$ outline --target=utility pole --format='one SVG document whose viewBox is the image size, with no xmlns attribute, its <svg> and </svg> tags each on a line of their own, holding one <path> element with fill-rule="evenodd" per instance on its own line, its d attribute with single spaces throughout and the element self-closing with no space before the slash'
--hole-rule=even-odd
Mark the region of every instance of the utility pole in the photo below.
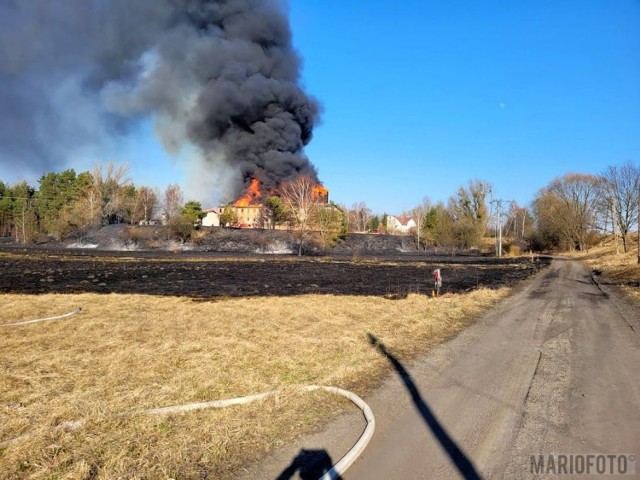
<svg viewBox="0 0 640 480">
<path fill-rule="evenodd" d="M 419 254 L 420 252 L 420 240 L 421 220 L 421 211 L 418 210 L 418 219 L 416 223 L 417 225 L 417 248 Z"/>
<path fill-rule="evenodd" d="M 497 201 L 497 215 L 498 241 L 498 245 L 497 256 L 500 257 L 502 256 L 502 206 L 501 201 Z"/>
<path fill-rule="evenodd" d="M 511 201 L 503 200 L 494 200 L 492 196 L 490 204 L 496 208 L 496 227 L 497 231 L 496 252 L 496 257 L 502 257 L 502 215 L 504 207 L 512 202 Z"/>
<path fill-rule="evenodd" d="M 618 237 L 616 229 L 617 212 L 616 208 L 617 206 L 615 197 L 612 201 L 612 227 L 616 249 L 616 255 L 619 255 L 619 248 Z"/>
<path fill-rule="evenodd" d="M 499 247 L 499 243 L 498 239 L 499 233 L 498 234 L 499 228 L 499 213 L 496 208 L 496 214 L 495 219 L 496 219 L 495 226 L 495 239 L 496 237 L 495 246 L 495 251 L 496 257 L 500 255 Z M 493 197 L 493 192 L 491 192 L 490 202 L 492 213 L 494 208 L 495 207 L 496 207 L 496 202 Z"/>
</svg>

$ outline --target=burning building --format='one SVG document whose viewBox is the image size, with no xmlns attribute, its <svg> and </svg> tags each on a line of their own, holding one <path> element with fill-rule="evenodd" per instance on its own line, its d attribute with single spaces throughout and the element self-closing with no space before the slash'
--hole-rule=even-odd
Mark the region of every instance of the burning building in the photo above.
<svg viewBox="0 0 640 480">
<path fill-rule="evenodd" d="M 262 210 L 263 206 L 262 199 L 263 195 L 260 190 L 260 182 L 256 179 L 252 179 L 246 192 L 239 198 L 228 206 L 237 218 L 237 226 L 241 228 L 258 228 L 262 222 Z"/>
<path fill-rule="evenodd" d="M 226 205 L 205 210 L 207 215 L 203 221 L 203 226 L 226 226 L 221 224 L 220 217 L 225 210 L 232 212 L 238 220 L 232 226 L 240 228 L 258 228 L 265 227 L 269 222 L 268 216 L 264 214 L 265 203 L 268 196 L 281 196 L 278 188 L 271 189 L 267 192 L 263 192 L 261 188 L 261 183 L 256 179 L 252 179 L 245 193 L 233 202 Z M 325 206 L 329 205 L 329 192 L 327 188 L 318 183 L 311 190 L 311 198 L 314 203 Z"/>
<path fill-rule="evenodd" d="M 326 206 L 329 202 L 329 193 L 328 189 L 321 184 L 317 184 L 312 191 L 314 199 L 318 201 L 318 202 Z"/>
</svg>

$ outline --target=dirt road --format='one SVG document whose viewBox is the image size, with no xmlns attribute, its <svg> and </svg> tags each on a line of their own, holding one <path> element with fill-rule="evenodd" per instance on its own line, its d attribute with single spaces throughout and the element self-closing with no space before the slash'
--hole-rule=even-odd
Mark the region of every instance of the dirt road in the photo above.
<svg viewBox="0 0 640 480">
<path fill-rule="evenodd" d="M 388 359 L 395 373 L 378 391 L 366 399 L 376 414 L 377 430 L 368 448 L 343 477 L 348 480 L 370 479 L 469 478 L 531 478 L 531 456 L 568 453 L 640 454 L 640 340 L 640 315 L 614 292 L 600 290 L 585 267 L 575 261 L 555 260 L 551 266 L 516 294 L 455 339 L 431 351 L 416 364 L 404 365 L 384 345 L 384 338 L 369 337 L 373 347 Z M 298 452 L 321 452 L 323 458 L 339 459 L 362 428 L 362 422 L 355 413 L 334 422 L 322 433 L 307 439 L 294 449 L 280 451 L 277 455 L 245 473 L 254 478 L 297 478 L 277 475 Z"/>
</svg>

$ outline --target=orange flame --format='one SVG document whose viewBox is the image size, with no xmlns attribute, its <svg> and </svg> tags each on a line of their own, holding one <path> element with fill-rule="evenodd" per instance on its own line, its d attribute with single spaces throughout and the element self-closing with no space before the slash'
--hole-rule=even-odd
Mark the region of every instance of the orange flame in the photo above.
<svg viewBox="0 0 640 480">
<path fill-rule="evenodd" d="M 233 206 L 238 207 L 257 207 L 262 206 L 260 202 L 262 195 L 260 188 L 260 182 L 256 179 L 252 179 L 246 193 L 233 202 Z M 328 203 L 328 197 L 329 191 L 321 184 L 316 184 L 312 190 L 313 199 L 324 203 Z M 275 192 L 277 194 L 278 190 L 276 188 Z M 273 191 L 269 193 L 274 193 Z"/>
<path fill-rule="evenodd" d="M 318 184 L 313 187 L 312 194 L 314 198 L 315 199 L 323 201 L 323 202 L 327 202 L 328 198 L 328 189 L 327 189 L 323 186 L 324 185 Z"/>
<path fill-rule="evenodd" d="M 255 202 L 261 197 L 260 186 L 260 182 L 256 179 L 252 179 L 246 193 L 234 202 L 234 206 L 239 207 L 245 207 L 256 206 Z"/>
</svg>

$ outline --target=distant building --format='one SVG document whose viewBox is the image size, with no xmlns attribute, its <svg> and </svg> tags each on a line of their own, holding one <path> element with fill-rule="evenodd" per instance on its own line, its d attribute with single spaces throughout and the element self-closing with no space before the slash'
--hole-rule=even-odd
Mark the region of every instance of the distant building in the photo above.
<svg viewBox="0 0 640 480">
<path fill-rule="evenodd" d="M 206 216 L 202 218 L 202 227 L 220 227 L 220 215 L 223 209 L 219 207 L 211 208 L 204 210 Z"/>
<path fill-rule="evenodd" d="M 409 234 L 412 228 L 416 228 L 417 225 L 414 219 L 410 217 L 401 215 L 402 216 L 397 216 L 387 215 L 387 223 L 386 227 L 388 232 L 391 234 Z"/>
<path fill-rule="evenodd" d="M 202 227 L 214 227 L 225 226 L 220 224 L 220 217 L 225 208 L 229 208 L 237 215 L 237 223 L 228 226 L 243 228 L 257 228 L 259 227 L 261 212 L 263 207 L 259 205 L 246 206 L 242 206 L 226 205 L 228 206 L 210 208 L 205 210 L 206 215 L 202 220 Z"/>
<path fill-rule="evenodd" d="M 263 207 L 259 205 L 252 205 L 250 206 L 233 206 L 229 207 L 236 213 L 238 219 L 237 226 L 241 228 L 258 228 L 261 214 Z"/>
</svg>

